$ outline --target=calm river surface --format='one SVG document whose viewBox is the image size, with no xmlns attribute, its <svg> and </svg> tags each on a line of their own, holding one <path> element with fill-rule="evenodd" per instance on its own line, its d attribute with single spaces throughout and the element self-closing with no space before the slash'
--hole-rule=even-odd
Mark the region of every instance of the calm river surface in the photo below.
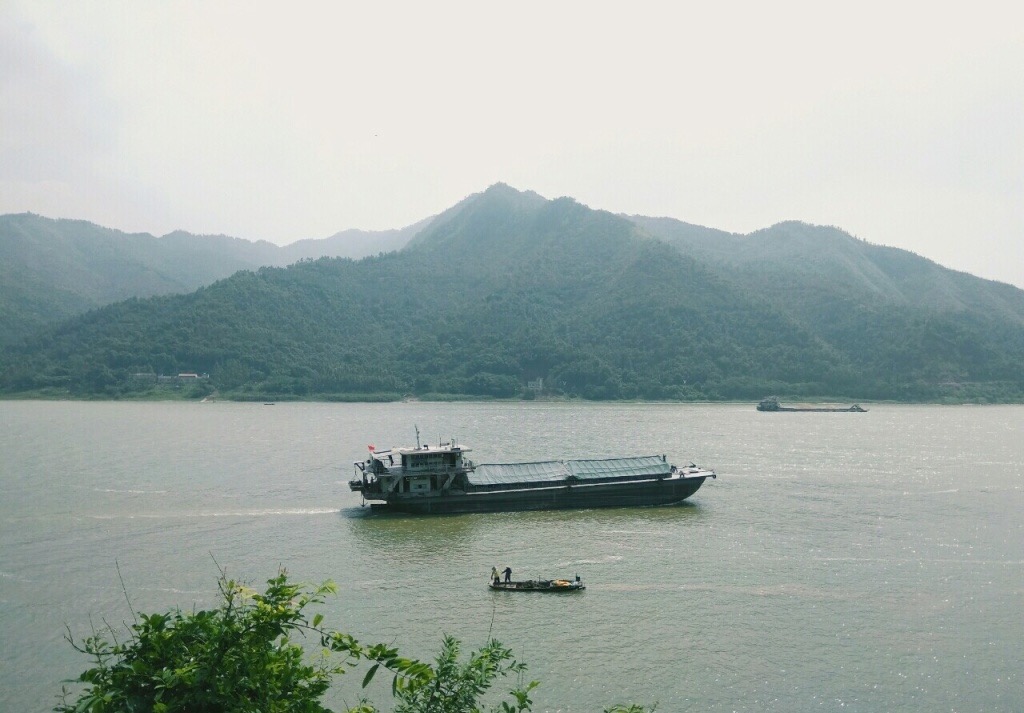
<svg viewBox="0 0 1024 713">
<path fill-rule="evenodd" d="M 431 658 L 446 632 L 475 649 L 493 633 L 529 665 L 536 711 L 593 712 L 615 702 L 659 703 L 658 711 L 1024 711 L 1024 406 L 962 407 L 880 405 L 863 414 L 763 414 L 750 405 L 582 404 L 312 404 L 0 402 L 0 711 L 46 711 L 56 704 L 62 680 L 76 677 L 89 663 L 63 640 L 66 624 L 77 637 L 104 621 L 117 624 L 132 618 L 116 569 L 137 612 L 215 606 L 217 565 L 258 587 L 282 565 L 300 581 L 336 580 L 340 592 L 324 606 L 325 622 L 369 641 L 394 641 L 406 655 Z M 415 444 L 414 423 L 429 443 L 455 436 L 482 462 L 666 453 L 671 461 L 714 467 L 720 476 L 677 507 L 430 517 L 371 516 L 345 484 L 367 447 Z M 484 585 L 491 568 L 508 564 L 520 578 L 580 574 L 589 588 L 580 594 L 552 596 L 491 592 Z M 356 701 L 361 674 L 343 678 L 327 702 L 335 709 Z"/>
</svg>

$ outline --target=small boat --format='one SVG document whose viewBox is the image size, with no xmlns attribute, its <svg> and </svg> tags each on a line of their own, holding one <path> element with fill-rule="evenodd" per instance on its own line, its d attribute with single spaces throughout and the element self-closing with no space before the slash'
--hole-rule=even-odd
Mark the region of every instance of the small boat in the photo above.
<svg viewBox="0 0 1024 713">
<path fill-rule="evenodd" d="M 497 580 L 490 580 L 488 585 L 492 590 L 505 591 L 564 592 L 584 590 L 585 586 L 577 575 L 574 580 L 561 579 L 547 580 L 532 580 L 510 581 L 505 582 Z"/>
</svg>

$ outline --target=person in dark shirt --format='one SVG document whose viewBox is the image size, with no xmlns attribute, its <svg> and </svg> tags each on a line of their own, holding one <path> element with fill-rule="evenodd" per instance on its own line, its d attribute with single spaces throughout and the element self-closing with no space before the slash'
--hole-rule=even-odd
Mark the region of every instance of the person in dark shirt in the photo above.
<svg viewBox="0 0 1024 713">
<path fill-rule="evenodd" d="M 510 579 L 512 571 L 510 567 L 506 567 L 503 571 L 504 575 L 504 580 L 506 583 L 510 582 Z"/>
</svg>

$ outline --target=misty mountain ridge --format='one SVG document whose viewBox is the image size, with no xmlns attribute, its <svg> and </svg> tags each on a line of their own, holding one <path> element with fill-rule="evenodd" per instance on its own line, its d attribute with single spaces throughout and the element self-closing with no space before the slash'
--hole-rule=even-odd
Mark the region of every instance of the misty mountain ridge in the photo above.
<svg viewBox="0 0 1024 713">
<path fill-rule="evenodd" d="M 654 236 L 721 268 L 768 294 L 794 287 L 777 281 L 778 271 L 805 288 L 810 285 L 846 293 L 855 292 L 860 296 L 869 295 L 881 301 L 950 310 L 967 309 L 991 310 L 1011 320 L 1019 317 L 1024 306 L 1024 291 L 1010 285 L 980 278 L 944 267 L 906 250 L 872 244 L 852 236 L 838 228 L 788 221 L 745 235 L 739 235 L 686 224 L 672 219 L 631 216 L 631 220 Z"/>
<path fill-rule="evenodd" d="M 498 184 L 394 238 L 405 248 L 361 259 L 307 259 L 285 268 L 248 269 L 189 294 L 117 303 L 69 321 L 6 353 L 2 387 L 9 392 L 45 389 L 116 395 L 129 390 L 127 373 L 209 372 L 212 387 L 237 397 L 341 398 L 458 395 L 477 397 L 531 396 L 526 382 L 543 379 L 545 393 L 590 398 L 698 399 L 757 398 L 768 393 L 859 398 L 1010 400 L 1024 399 L 1024 291 L 955 272 L 905 251 L 872 245 L 836 229 L 789 222 L 742 236 L 663 218 L 628 217 L 588 208 L 567 197 L 553 200 Z"/>
<path fill-rule="evenodd" d="M 0 345 L 13 344 L 41 327 L 104 305 L 130 298 L 190 292 L 242 270 L 254 270 L 264 266 L 283 266 L 302 260 L 327 256 L 356 258 L 402 248 L 414 234 L 430 223 L 430 217 L 403 229 L 381 231 L 345 230 L 327 238 L 300 240 L 285 246 L 221 235 L 199 235 L 177 230 L 159 238 L 147 233 L 126 233 L 79 220 L 51 219 L 29 213 L 0 216 Z"/>
</svg>

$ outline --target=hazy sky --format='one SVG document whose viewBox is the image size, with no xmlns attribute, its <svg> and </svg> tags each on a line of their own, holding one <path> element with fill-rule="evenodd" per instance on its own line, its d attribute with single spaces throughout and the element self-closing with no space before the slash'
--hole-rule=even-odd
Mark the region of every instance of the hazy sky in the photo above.
<svg viewBox="0 0 1024 713">
<path fill-rule="evenodd" d="M 743 233 L 789 219 L 838 226 L 870 242 L 909 249 L 949 267 L 1024 286 L 1024 25 L 1011 2 L 617 2 L 523 1 L 307 3 L 1 0 L 0 5 L 0 213 L 30 211 L 51 217 L 83 218 L 116 229 L 162 234 L 178 229 L 287 243 L 352 228 L 383 229 L 409 225 L 499 181 L 552 198 L 567 195 L 596 209 L 665 217 Z"/>
</svg>

